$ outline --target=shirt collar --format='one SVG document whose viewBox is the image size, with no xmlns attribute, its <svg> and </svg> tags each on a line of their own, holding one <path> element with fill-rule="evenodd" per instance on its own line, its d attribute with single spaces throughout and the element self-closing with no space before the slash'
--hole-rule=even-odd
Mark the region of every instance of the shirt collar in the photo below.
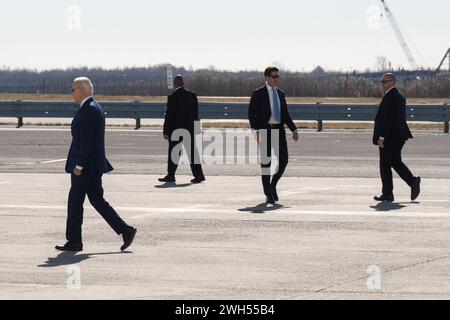
<svg viewBox="0 0 450 320">
<path fill-rule="evenodd" d="M 396 88 L 396 86 L 394 86 L 390 88 L 386 91 L 385 95 L 389 93 L 392 89 Z"/>
<path fill-rule="evenodd" d="M 91 98 L 93 97 L 91 96 L 86 97 L 81 103 L 80 106 L 81 108 L 85 103 L 85 102 Z"/>
<path fill-rule="evenodd" d="M 176 87 L 174 91 L 176 91 L 181 88 L 183 88 L 183 86 L 178 86 L 180 87 Z"/>
<path fill-rule="evenodd" d="M 266 86 L 268 90 L 278 89 L 276 87 L 272 87 L 267 83 L 269 82 L 266 82 Z"/>
</svg>

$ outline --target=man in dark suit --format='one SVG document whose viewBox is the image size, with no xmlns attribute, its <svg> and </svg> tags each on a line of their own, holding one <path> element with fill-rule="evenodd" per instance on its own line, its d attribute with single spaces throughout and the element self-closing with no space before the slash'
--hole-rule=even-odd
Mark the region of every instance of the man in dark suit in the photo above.
<svg viewBox="0 0 450 320">
<path fill-rule="evenodd" d="M 401 153 L 406 141 L 413 138 L 406 121 L 406 100 L 403 94 L 396 88 L 396 78 L 394 74 L 389 73 L 382 76 L 381 83 L 385 93 L 378 110 L 375 120 L 375 124 L 373 138 L 373 144 L 379 146 L 380 158 L 380 170 L 382 182 L 382 195 L 374 197 L 374 200 L 384 202 L 394 202 L 392 168 L 396 171 L 399 175 L 411 188 L 411 200 L 414 201 L 419 196 L 421 179 L 420 177 L 414 177 L 408 167 L 403 163 Z"/>
<path fill-rule="evenodd" d="M 275 204 L 279 199 L 277 192 L 277 184 L 283 174 L 288 163 L 288 150 L 286 138 L 285 123 L 293 133 L 293 139 L 297 142 L 299 137 L 297 129 L 289 113 L 284 92 L 277 88 L 280 76 L 279 71 L 276 67 L 267 67 L 264 73 L 266 84 L 262 87 L 256 90 L 252 95 L 249 107 L 249 119 L 251 128 L 255 135 L 260 146 L 261 168 L 262 181 L 264 193 L 266 197 L 266 203 Z M 278 165 L 272 178 L 270 170 L 272 155 L 272 148 L 278 159 Z"/>
<path fill-rule="evenodd" d="M 92 205 L 102 216 L 118 235 L 122 235 L 124 243 L 121 248 L 122 252 L 129 247 L 133 241 L 137 230 L 124 222 L 116 212 L 103 198 L 102 175 L 114 170 L 105 155 L 105 120 L 102 108 L 93 98 L 93 87 L 91 81 L 87 78 L 82 77 L 74 80 L 72 91 L 74 99 L 80 106 L 75 115 L 71 125 L 72 141 L 68 155 L 65 169 L 67 173 L 71 174 L 71 187 L 68 199 L 68 214 L 66 232 L 67 243 L 63 246 L 55 246 L 58 251 L 83 251 L 82 239 L 83 205 L 86 195 Z"/>
<path fill-rule="evenodd" d="M 181 153 L 181 143 L 184 147 L 187 153 L 192 173 L 194 177 L 190 182 L 195 184 L 205 181 L 205 177 L 203 173 L 200 156 L 196 147 L 196 124 L 198 124 L 198 102 L 196 94 L 184 88 L 184 81 L 182 75 L 177 75 L 173 81 L 175 90 L 168 98 L 167 107 L 163 129 L 164 138 L 169 141 L 168 156 L 168 174 L 163 178 L 157 179 L 161 182 L 168 182 L 173 183 L 176 181 L 175 174 L 178 167 L 179 160 Z M 175 150 L 176 146 L 180 150 Z M 178 136 L 179 132 L 182 136 Z"/>
</svg>

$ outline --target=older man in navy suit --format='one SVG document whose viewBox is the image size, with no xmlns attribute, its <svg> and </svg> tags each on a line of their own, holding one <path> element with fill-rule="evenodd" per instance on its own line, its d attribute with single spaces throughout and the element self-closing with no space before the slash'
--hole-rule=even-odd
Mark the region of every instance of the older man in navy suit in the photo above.
<svg viewBox="0 0 450 320">
<path fill-rule="evenodd" d="M 58 251 L 83 251 L 82 238 L 83 206 L 86 195 L 92 205 L 102 216 L 118 235 L 122 235 L 124 243 L 121 248 L 122 251 L 129 247 L 133 241 L 137 230 L 125 223 L 111 206 L 103 198 L 102 175 L 114 169 L 106 158 L 105 149 L 105 118 L 102 108 L 93 98 L 93 85 L 88 78 L 81 77 L 74 80 L 72 91 L 75 102 L 80 104 L 71 125 L 72 141 L 68 155 L 65 169 L 67 173 L 71 174 L 71 187 L 68 199 L 68 212 L 66 233 L 67 243 L 63 246 L 55 246 Z"/>
</svg>

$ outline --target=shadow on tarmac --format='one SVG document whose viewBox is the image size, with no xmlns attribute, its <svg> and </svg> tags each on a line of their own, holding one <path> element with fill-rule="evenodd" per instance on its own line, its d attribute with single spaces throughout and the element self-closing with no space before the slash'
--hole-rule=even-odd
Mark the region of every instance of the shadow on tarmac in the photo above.
<svg viewBox="0 0 450 320">
<path fill-rule="evenodd" d="M 399 203 L 391 202 L 393 203 L 387 202 L 381 202 L 374 206 L 370 206 L 370 208 L 374 209 L 374 210 L 383 212 L 399 210 L 406 207 L 406 206 Z"/>
<path fill-rule="evenodd" d="M 286 207 L 281 204 L 270 205 L 265 202 L 258 204 L 255 206 L 238 209 L 238 211 L 244 212 L 248 212 L 256 214 L 263 214 L 263 213 L 289 208 L 287 207 Z"/>
<path fill-rule="evenodd" d="M 190 183 L 179 184 L 173 183 L 166 183 L 159 185 L 155 185 L 155 188 L 165 189 L 174 188 L 182 188 L 192 186 L 192 184 Z"/>
<path fill-rule="evenodd" d="M 125 251 L 123 252 L 114 252 L 96 253 L 78 254 L 75 252 L 63 252 L 59 253 L 56 257 L 49 257 L 47 261 L 42 264 L 38 265 L 38 267 L 56 267 L 60 266 L 76 264 L 89 259 L 96 256 L 105 255 L 128 254 L 133 253 L 129 251 Z"/>
</svg>

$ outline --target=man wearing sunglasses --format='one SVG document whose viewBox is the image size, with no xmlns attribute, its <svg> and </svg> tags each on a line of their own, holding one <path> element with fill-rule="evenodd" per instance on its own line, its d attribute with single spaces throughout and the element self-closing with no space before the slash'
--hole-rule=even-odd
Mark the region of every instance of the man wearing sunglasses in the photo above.
<svg viewBox="0 0 450 320">
<path fill-rule="evenodd" d="M 401 152 L 406 141 L 413 138 L 406 121 L 406 100 L 403 94 L 396 87 L 396 76 L 390 72 L 382 76 L 381 83 L 382 87 L 385 92 L 375 119 L 375 124 L 373 138 L 373 144 L 379 146 L 380 160 L 380 171 L 382 183 L 382 196 L 374 196 L 374 200 L 382 202 L 394 202 L 393 186 L 392 167 L 399 175 L 411 188 L 411 200 L 414 201 L 420 195 L 420 189 L 421 177 L 415 177 L 402 160 Z"/>
<path fill-rule="evenodd" d="M 71 125 L 72 142 L 69 151 L 65 169 L 67 173 L 71 174 L 71 186 L 68 199 L 68 213 L 66 229 L 66 235 L 67 243 L 62 246 L 56 246 L 56 250 L 77 252 L 83 250 L 82 236 L 83 206 L 86 196 L 92 205 L 102 216 L 116 233 L 122 236 L 124 242 L 121 248 L 122 252 L 132 244 L 137 229 L 127 225 L 112 207 L 105 200 L 103 196 L 104 192 L 102 185 L 102 175 L 113 170 L 105 154 L 105 119 L 102 107 L 92 98 L 94 89 L 90 79 L 81 76 L 73 81 L 72 94 L 75 101 L 79 106 Z"/>
<path fill-rule="evenodd" d="M 279 71 L 276 67 L 267 67 L 264 73 L 266 85 L 256 90 L 252 95 L 249 107 L 249 117 L 250 125 L 260 146 L 261 170 L 263 188 L 266 199 L 266 203 L 274 204 L 279 200 L 277 192 L 277 184 L 283 174 L 288 163 L 288 150 L 286 138 L 286 132 L 284 128 L 286 124 L 293 133 L 293 140 L 298 141 L 299 137 L 297 129 L 290 115 L 288 110 L 284 92 L 277 88 L 280 76 Z M 272 148 L 278 159 L 278 165 L 272 177 L 270 173 Z"/>
</svg>

